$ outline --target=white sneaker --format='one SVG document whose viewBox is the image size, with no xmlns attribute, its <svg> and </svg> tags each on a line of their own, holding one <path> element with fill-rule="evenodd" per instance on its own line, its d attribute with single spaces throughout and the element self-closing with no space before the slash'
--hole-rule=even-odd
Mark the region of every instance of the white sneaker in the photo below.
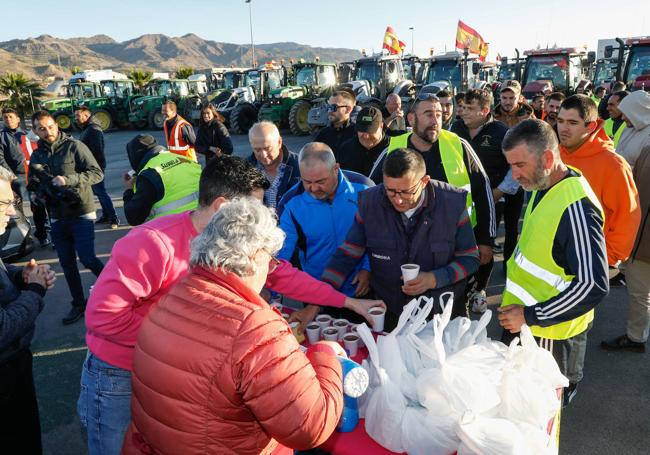
<svg viewBox="0 0 650 455">
<path fill-rule="evenodd" d="M 471 308 L 472 312 L 477 313 L 484 313 L 487 309 L 487 298 L 484 290 L 475 292 L 470 296 L 469 301 L 471 304 Z"/>
</svg>

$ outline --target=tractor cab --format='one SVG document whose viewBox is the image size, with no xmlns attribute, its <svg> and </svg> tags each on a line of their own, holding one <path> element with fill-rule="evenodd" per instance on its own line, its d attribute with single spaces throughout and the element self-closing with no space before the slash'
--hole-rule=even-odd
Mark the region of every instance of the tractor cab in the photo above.
<svg viewBox="0 0 650 455">
<path fill-rule="evenodd" d="M 540 93 L 547 94 L 558 91 L 569 95 L 573 94 L 582 80 L 587 79 L 590 64 L 586 52 L 573 48 L 552 48 L 554 49 L 534 50 L 526 51 L 526 67 L 522 79 L 522 95 L 530 102 L 535 94 Z"/>
</svg>

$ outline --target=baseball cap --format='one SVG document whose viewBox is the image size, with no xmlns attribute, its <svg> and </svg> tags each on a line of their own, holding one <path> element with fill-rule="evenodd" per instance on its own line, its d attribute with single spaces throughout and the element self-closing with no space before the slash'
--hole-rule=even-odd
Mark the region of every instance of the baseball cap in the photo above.
<svg viewBox="0 0 650 455">
<path fill-rule="evenodd" d="M 383 118 L 382 114 L 380 110 L 374 107 L 364 107 L 357 116 L 356 123 L 356 131 L 366 133 L 375 133 L 378 129 L 382 127 L 383 122 Z"/>
<path fill-rule="evenodd" d="M 500 92 L 502 92 L 506 90 L 510 90 L 514 92 L 518 96 L 521 92 L 521 86 L 519 82 L 515 80 L 507 80 L 502 86 L 500 90 Z"/>
</svg>

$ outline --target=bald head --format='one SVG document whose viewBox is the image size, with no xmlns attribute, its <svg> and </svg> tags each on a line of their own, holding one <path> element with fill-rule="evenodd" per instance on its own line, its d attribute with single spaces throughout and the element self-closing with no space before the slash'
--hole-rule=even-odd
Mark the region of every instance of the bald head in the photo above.
<svg viewBox="0 0 650 455">
<path fill-rule="evenodd" d="M 336 164 L 336 160 L 333 152 L 327 144 L 319 142 L 309 142 L 301 150 L 299 156 L 299 163 L 301 168 L 310 168 L 316 166 L 324 165 L 328 170 L 332 170 Z"/>
<path fill-rule="evenodd" d="M 391 114 L 395 111 L 401 108 L 401 99 L 396 93 L 392 93 L 387 96 L 385 104 L 387 111 Z"/>
<path fill-rule="evenodd" d="M 299 156 L 299 164 L 302 183 L 306 191 L 313 197 L 318 200 L 333 200 L 335 196 L 338 185 L 338 174 L 339 166 L 336 162 L 335 157 L 330 147 L 324 143 L 316 142 L 310 142 L 301 149 Z"/>
<path fill-rule="evenodd" d="M 254 124 L 249 131 L 249 142 L 257 161 L 267 168 L 275 168 L 282 160 L 282 139 L 279 130 L 273 122 L 263 121 Z"/>
</svg>

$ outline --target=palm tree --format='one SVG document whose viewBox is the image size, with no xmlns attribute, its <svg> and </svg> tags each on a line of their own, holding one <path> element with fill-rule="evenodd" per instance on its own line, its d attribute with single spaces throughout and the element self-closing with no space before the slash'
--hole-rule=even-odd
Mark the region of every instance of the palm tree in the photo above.
<svg viewBox="0 0 650 455">
<path fill-rule="evenodd" d="M 142 70 L 134 69 L 126 75 L 134 82 L 134 83 L 139 90 L 142 90 L 146 84 L 150 81 L 153 75 L 152 71 L 148 71 Z"/>
<path fill-rule="evenodd" d="M 0 77 L 0 94 L 8 96 L 2 103 L 3 106 L 10 107 L 18 111 L 19 115 L 24 119 L 26 115 L 32 113 L 38 106 L 38 101 L 45 93 L 38 83 L 33 80 L 28 79 L 24 74 L 7 72 L 4 76 Z"/>
<path fill-rule="evenodd" d="M 190 67 L 180 67 L 176 70 L 175 74 L 176 78 L 181 79 L 187 79 L 190 75 L 194 74 L 194 69 Z"/>
</svg>

